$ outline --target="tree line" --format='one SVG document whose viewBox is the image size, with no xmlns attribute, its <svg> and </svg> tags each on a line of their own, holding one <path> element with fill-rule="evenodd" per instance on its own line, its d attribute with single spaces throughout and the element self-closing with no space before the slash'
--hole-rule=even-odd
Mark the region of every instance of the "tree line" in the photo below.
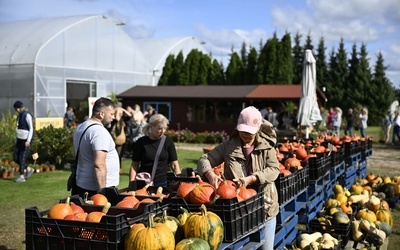
<svg viewBox="0 0 400 250">
<path fill-rule="evenodd" d="M 356 107 L 366 107 L 369 111 L 369 125 L 379 125 L 381 121 L 381 114 L 389 109 L 396 96 L 396 91 L 392 83 L 386 76 L 385 72 L 388 67 L 385 63 L 381 52 L 377 53 L 375 64 L 371 68 L 366 44 L 362 43 L 359 48 L 355 42 L 350 53 L 346 51 L 343 38 L 341 38 L 337 49 L 332 48 L 327 57 L 324 36 L 319 39 L 318 45 L 315 49 L 310 35 L 306 36 L 305 43 L 302 45 L 302 35 L 296 32 L 293 45 L 290 33 L 285 33 L 280 40 L 274 32 L 273 37 L 264 42 L 260 41 L 258 49 L 243 42 L 240 51 L 236 52 L 232 47 L 229 62 L 226 69 L 222 62 L 212 58 L 212 54 L 205 54 L 194 48 L 185 59 L 181 51 L 177 56 L 169 55 L 166 60 L 158 85 L 162 86 L 171 85 L 247 85 L 270 84 L 301 84 L 305 50 L 311 50 L 316 60 L 317 86 L 323 90 L 328 100 L 326 108 L 333 107 L 339 107 L 343 110 Z"/>
</svg>

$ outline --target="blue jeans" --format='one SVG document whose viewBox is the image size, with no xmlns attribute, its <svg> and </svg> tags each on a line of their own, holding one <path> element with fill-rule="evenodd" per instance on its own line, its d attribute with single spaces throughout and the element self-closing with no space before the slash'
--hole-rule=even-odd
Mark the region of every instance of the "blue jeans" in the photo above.
<svg viewBox="0 0 400 250">
<path fill-rule="evenodd" d="M 400 142 L 400 127 L 395 125 L 393 129 L 392 139 L 392 143 L 395 144 L 396 140 L 396 135 L 397 137 L 397 138 Z"/>
<path fill-rule="evenodd" d="M 353 136 L 353 128 L 351 127 L 346 127 L 345 131 L 345 135 Z"/>
<path fill-rule="evenodd" d="M 20 175 L 24 175 L 24 171 L 25 171 L 27 167 L 27 163 L 26 162 L 29 151 L 29 147 L 26 147 L 25 144 L 26 140 L 17 139 L 16 142 L 13 155 L 13 160 L 20 165 Z"/>
<path fill-rule="evenodd" d="M 360 131 L 361 137 L 365 137 L 365 129 L 360 127 Z"/>
<path fill-rule="evenodd" d="M 265 241 L 264 245 L 260 248 L 258 249 L 267 250 L 273 250 L 274 248 L 274 244 L 276 225 L 276 215 L 275 217 L 271 219 L 265 223 Z"/>
</svg>

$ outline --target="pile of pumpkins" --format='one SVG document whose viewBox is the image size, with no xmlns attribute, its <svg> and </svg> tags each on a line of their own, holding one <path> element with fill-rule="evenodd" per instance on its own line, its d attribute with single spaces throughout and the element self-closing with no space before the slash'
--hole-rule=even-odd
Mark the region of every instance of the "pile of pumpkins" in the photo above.
<svg viewBox="0 0 400 250">
<path fill-rule="evenodd" d="M 139 223 L 131 225 L 131 228 L 125 237 L 124 249 L 159 249 L 174 250 L 197 249 L 202 250 L 213 249 L 217 249 L 222 243 L 224 235 L 224 226 L 220 217 L 211 211 L 208 211 L 204 204 L 200 206 L 200 212 L 192 213 L 181 207 L 181 212 L 177 218 L 167 215 L 167 211 L 164 209 L 162 216 L 156 217 L 150 212 L 147 222 Z M 54 205 L 49 209 L 48 218 L 90 222 L 95 223 L 100 222 L 103 216 L 106 215 L 111 206 L 106 196 L 102 194 L 96 194 L 89 199 L 85 198 L 85 203 L 88 204 L 103 206 L 102 211 L 95 211 L 88 213 L 80 206 L 71 202 L 69 197 L 63 202 Z M 142 199 L 137 203 L 158 202 L 152 199 Z M 135 197 L 133 194 L 126 197 Z M 147 188 L 145 186 L 139 193 Z"/>
<path fill-rule="evenodd" d="M 225 179 L 223 172 L 223 168 L 219 167 L 214 167 L 214 173 L 222 177 L 223 181 L 220 181 L 217 188 L 207 182 L 203 181 L 200 176 L 196 175 L 193 182 L 181 182 L 177 190 L 176 195 L 178 197 L 180 197 L 190 204 L 213 204 L 216 200 L 220 198 L 225 199 L 231 199 L 236 198 L 240 202 L 248 199 L 253 197 L 258 193 L 255 189 L 247 187 L 243 185 L 237 185 L 234 181 Z"/>
<path fill-rule="evenodd" d="M 294 170 L 298 170 L 302 169 L 302 162 L 307 161 L 311 158 L 320 156 L 330 152 L 336 153 L 338 149 L 342 147 L 343 142 L 349 142 L 358 140 L 362 139 L 358 136 L 352 136 L 354 137 L 345 136 L 341 139 L 338 135 L 329 135 L 322 133 L 317 138 L 313 140 L 309 139 L 305 140 L 291 142 L 287 141 L 284 143 L 280 143 L 276 149 L 276 155 L 279 162 L 280 172 L 284 177 L 291 175 Z M 327 146 L 330 144 L 332 145 L 331 147 Z"/>
<path fill-rule="evenodd" d="M 345 135 L 341 138 L 335 134 L 333 135 L 329 135 L 325 133 L 320 133 L 318 137 L 312 140 L 312 139 L 303 140 L 290 142 L 288 141 L 278 144 L 276 150 L 276 155 L 279 162 L 286 168 L 281 168 L 284 169 L 289 170 L 290 167 L 301 168 L 301 162 L 306 161 L 310 158 L 333 151 L 333 153 L 337 152 L 343 145 L 344 143 L 361 142 L 372 139 L 369 137 L 361 137 L 356 134 L 352 136 Z M 290 173 L 284 171 L 280 171 L 285 175 L 289 175 Z M 332 147 L 327 146 L 331 143 Z M 284 157 L 289 156 L 291 157 Z"/>
<path fill-rule="evenodd" d="M 220 217 L 211 211 L 208 211 L 204 204 L 200 206 L 200 212 L 191 213 L 181 207 L 182 212 L 177 217 L 169 216 L 165 209 L 161 217 L 154 217 L 154 214 L 149 214 L 148 222 L 140 223 L 133 225 L 125 237 L 125 250 L 147 249 L 184 250 L 194 249 L 205 250 L 217 250 L 222 243 L 224 235 L 224 226 Z"/>
<path fill-rule="evenodd" d="M 325 202 L 325 206 L 315 219 L 322 225 L 322 229 L 329 229 L 331 225 L 347 224 L 351 223 L 352 234 L 351 237 L 355 242 L 362 242 L 369 245 L 378 246 L 382 245 L 385 239 L 392 233 L 393 219 L 388 202 L 385 199 L 392 198 L 396 195 L 400 195 L 399 189 L 400 185 L 400 177 L 384 177 L 376 176 L 371 173 L 362 179 L 358 179 L 348 190 L 339 184 L 334 185 L 333 196 Z"/>
</svg>

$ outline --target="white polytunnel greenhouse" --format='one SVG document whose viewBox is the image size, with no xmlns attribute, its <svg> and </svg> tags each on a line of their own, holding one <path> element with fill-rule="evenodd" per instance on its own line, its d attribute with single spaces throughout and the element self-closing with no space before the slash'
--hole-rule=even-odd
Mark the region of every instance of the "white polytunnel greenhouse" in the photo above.
<svg viewBox="0 0 400 250">
<path fill-rule="evenodd" d="M 136 85 L 156 85 L 161 74 L 166 58 L 171 54 L 177 55 L 181 50 L 185 57 L 193 48 L 207 53 L 203 46 L 203 42 L 193 37 L 135 40 L 124 31 L 122 22 L 106 16 L 78 16 L 0 23 L 0 85 L 2 89 L 0 93 L 0 114 L 2 115 L 12 108 L 13 103 L 17 100 L 21 100 L 35 117 L 63 117 L 67 106 L 77 108 L 87 101 L 89 97 L 109 96 L 114 93 L 118 94 Z"/>
</svg>

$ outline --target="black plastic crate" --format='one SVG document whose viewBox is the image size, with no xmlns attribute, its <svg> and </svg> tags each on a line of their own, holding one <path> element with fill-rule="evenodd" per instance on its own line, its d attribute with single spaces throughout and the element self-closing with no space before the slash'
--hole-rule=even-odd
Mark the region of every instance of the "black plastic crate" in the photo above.
<svg viewBox="0 0 400 250">
<path fill-rule="evenodd" d="M 224 232 L 224 242 L 234 242 L 242 237 L 252 230 L 262 225 L 265 221 L 264 198 L 264 186 L 259 186 L 255 188 L 258 192 L 255 196 L 243 201 L 238 202 L 237 198 L 227 199 L 218 198 L 213 205 L 205 204 L 208 211 L 212 211 L 220 217 L 225 227 Z M 190 212 L 199 212 L 201 204 L 191 204 L 186 202 L 183 198 L 175 196 L 171 198 L 170 208 L 169 206 L 168 214 L 175 216 L 179 215 L 180 211 L 180 207 L 186 208 Z"/>
<path fill-rule="evenodd" d="M 25 209 L 26 239 L 26 248 L 39 250 L 46 249 L 73 249 L 77 250 L 114 249 L 124 249 L 124 239 L 132 224 L 147 221 L 150 212 L 160 217 L 164 209 L 168 206 L 159 202 L 154 203 L 141 203 L 138 208 L 120 208 L 113 206 L 109 209 L 107 215 L 103 216 L 99 223 L 63 220 L 47 218 L 48 210 L 41 212 L 35 207 Z M 104 206 L 85 204 L 80 196 L 72 196 L 70 201 L 82 207 L 85 212 L 101 211 Z M 64 199 L 59 202 L 66 202 Z M 144 198 L 136 197 L 140 200 Z M 155 196 L 153 199 L 158 200 Z"/>
<path fill-rule="evenodd" d="M 293 198 L 297 193 L 298 192 L 297 187 L 297 174 L 298 170 L 294 170 L 291 175 L 285 176 L 281 173 L 275 181 L 275 184 L 278 191 L 278 198 L 279 204 L 283 204 Z"/>
<path fill-rule="evenodd" d="M 345 158 L 347 158 L 356 153 L 357 153 L 356 150 L 356 144 L 353 142 L 345 142 L 347 143 L 343 143 Z"/>
<path fill-rule="evenodd" d="M 26 249 L 34 249 L 41 250 L 45 249 L 52 250 L 65 249 L 86 250 L 105 249 L 112 250 L 110 249 L 120 250 L 124 249 L 124 239 L 130 228 L 131 223 L 125 214 L 113 215 L 104 215 L 99 223 L 83 222 L 78 221 L 62 220 L 47 218 L 42 216 L 47 215 L 48 211 L 40 213 L 36 207 L 32 207 L 25 209 L 26 241 Z"/>
<path fill-rule="evenodd" d="M 340 148 L 337 148 L 337 152 L 333 152 L 330 154 L 331 160 L 331 167 L 334 167 L 338 165 L 344 161 L 344 150 L 341 146 Z"/>
<path fill-rule="evenodd" d="M 321 177 L 324 176 L 329 169 L 330 165 L 328 165 L 326 159 L 328 158 L 324 155 L 319 155 L 321 156 L 311 157 L 308 159 L 309 173 L 309 180 L 317 180 Z"/>
<path fill-rule="evenodd" d="M 302 164 L 303 168 L 302 169 L 297 171 L 296 179 L 298 180 L 296 182 L 297 186 L 297 193 L 298 193 L 308 188 L 309 184 L 309 168 L 308 161 L 303 161 Z"/>
<path fill-rule="evenodd" d="M 340 240 L 340 245 L 343 249 L 347 244 L 351 235 L 351 222 L 344 224 L 345 223 L 340 223 L 336 225 L 321 225 L 318 220 L 314 219 L 310 221 L 309 225 L 310 233 L 316 232 L 327 233 L 331 234 L 334 237 L 339 240 Z"/>
</svg>

